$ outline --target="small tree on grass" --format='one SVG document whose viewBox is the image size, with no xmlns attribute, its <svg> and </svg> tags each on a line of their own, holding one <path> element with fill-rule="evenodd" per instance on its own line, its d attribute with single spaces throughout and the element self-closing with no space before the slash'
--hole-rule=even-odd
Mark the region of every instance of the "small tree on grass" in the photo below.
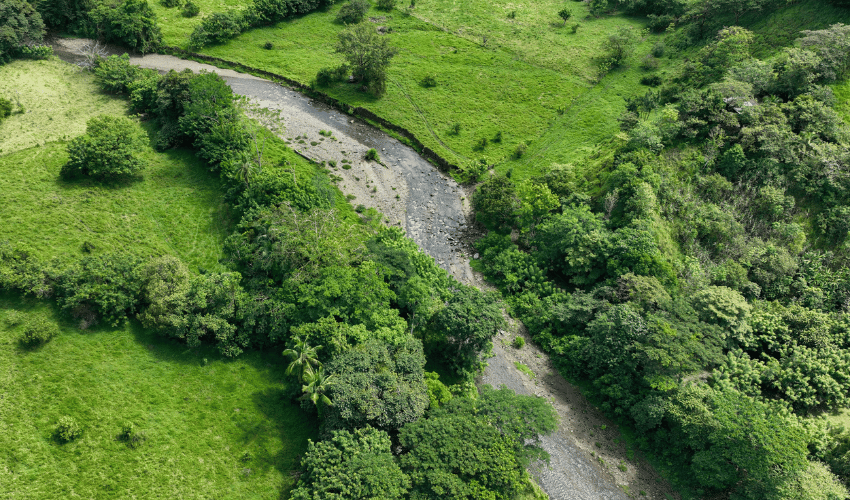
<svg viewBox="0 0 850 500">
<path fill-rule="evenodd" d="M 396 4 L 396 0 L 377 0 L 377 7 L 382 10 L 389 11 L 390 11 L 394 8 Z"/>
<path fill-rule="evenodd" d="M 564 20 L 564 25 L 565 27 L 567 21 L 571 18 L 571 12 L 566 8 L 562 8 L 558 13 L 559 17 Z"/>
<path fill-rule="evenodd" d="M 618 31 L 610 35 L 603 45 L 605 52 L 606 61 L 610 64 L 610 68 L 618 67 L 625 63 L 632 53 L 638 40 L 638 34 L 632 27 L 621 27 Z"/>
<path fill-rule="evenodd" d="M 71 178 L 82 175 L 105 179 L 132 175 L 141 170 L 145 163 L 138 157 L 143 145 L 143 136 L 137 125 L 127 118 L 101 115 L 88 120 L 86 134 L 71 141 L 68 147 L 69 162 L 61 168 L 62 177 Z"/>
<path fill-rule="evenodd" d="M 339 33 L 339 37 L 336 47 L 336 52 L 343 55 L 352 70 L 354 78 L 360 81 L 376 95 L 380 95 L 384 93 L 386 86 L 386 69 L 392 58 L 397 53 L 397 49 L 389 45 L 388 39 L 378 34 L 373 26 L 365 24 L 354 26 Z"/>
<path fill-rule="evenodd" d="M 32 348 L 45 344 L 57 336 L 59 331 L 57 326 L 53 323 L 48 322 L 42 319 L 39 319 L 27 325 L 19 339 L 20 343 L 25 347 Z"/>
<path fill-rule="evenodd" d="M 349 2 L 342 6 L 336 17 L 337 21 L 344 24 L 357 24 L 363 19 L 370 6 L 368 0 L 350 0 Z"/>
</svg>

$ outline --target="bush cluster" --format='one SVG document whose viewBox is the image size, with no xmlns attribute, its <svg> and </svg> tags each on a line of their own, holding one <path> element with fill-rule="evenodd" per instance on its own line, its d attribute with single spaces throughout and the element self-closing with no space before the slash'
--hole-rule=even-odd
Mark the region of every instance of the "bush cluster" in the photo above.
<svg viewBox="0 0 850 500">
<path fill-rule="evenodd" d="M 68 147 L 69 161 L 61 168 L 61 175 L 67 179 L 83 176 L 88 176 L 104 180 L 130 176 L 140 172 L 144 165 L 143 160 L 139 157 L 144 143 L 143 134 L 136 123 L 127 118 L 102 115 L 88 120 L 85 134 L 72 140 Z"/>
<path fill-rule="evenodd" d="M 82 428 L 78 422 L 73 417 L 65 415 L 59 418 L 58 422 L 55 428 L 54 434 L 59 441 L 65 443 L 73 441 L 80 437 L 82 434 Z"/>
<path fill-rule="evenodd" d="M 23 346 L 31 348 L 41 346 L 47 343 L 59 334 L 59 330 L 55 323 L 49 322 L 45 320 L 37 320 L 29 323 L 25 326 L 21 335 L 19 341 Z"/>
<path fill-rule="evenodd" d="M 191 33 L 188 41 L 189 47 L 196 50 L 215 43 L 222 43 L 253 27 L 257 27 L 275 23 L 293 15 L 305 14 L 332 3 L 328 0 L 254 0 L 249 7 L 241 11 L 216 12 L 204 18 L 202 22 Z"/>
</svg>

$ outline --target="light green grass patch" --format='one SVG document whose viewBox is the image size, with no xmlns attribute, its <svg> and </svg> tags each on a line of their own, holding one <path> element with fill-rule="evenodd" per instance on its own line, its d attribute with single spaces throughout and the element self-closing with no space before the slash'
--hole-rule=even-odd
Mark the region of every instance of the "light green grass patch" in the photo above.
<svg viewBox="0 0 850 500">
<path fill-rule="evenodd" d="M 537 375 L 526 365 L 522 363 L 518 362 L 514 362 L 516 368 L 521 372 L 525 374 L 530 378 L 532 379 L 536 379 Z"/>
<path fill-rule="evenodd" d="M 283 360 L 279 351 L 246 353 L 236 360 L 223 361 L 213 347 L 192 348 L 152 335 L 134 323 L 122 328 L 81 332 L 68 323 L 60 322 L 61 334 L 39 350 L 22 350 L 15 341 L 24 324 L 9 326 L 10 311 L 22 311 L 26 317 L 42 316 L 56 322 L 55 311 L 43 302 L 0 295 L 0 475 L 0 497 L 22 499 L 69 498 L 286 498 L 295 481 L 291 473 L 298 468 L 298 457 L 305 452 L 308 438 L 317 439 L 317 422 L 283 397 Z M 73 417 L 84 427 L 82 436 L 69 444 L 58 444 L 52 435 L 57 419 L 65 414 Z M 148 436 L 141 446 L 134 450 L 116 438 L 126 420 Z"/>
<path fill-rule="evenodd" d="M 843 82 L 833 85 L 832 88 L 836 98 L 836 110 L 846 123 L 850 126 L 850 79 Z"/>
<path fill-rule="evenodd" d="M 252 2 L 244 0 L 192 0 L 200 9 L 199 15 L 189 18 L 182 16 L 183 7 L 166 8 L 159 0 L 152 0 L 148 2 L 156 15 L 163 37 L 163 42 L 167 45 L 181 45 L 185 43 L 187 38 L 204 17 L 216 12 L 224 12 L 232 10 L 242 10 L 248 7 Z M 187 0 L 183 0 L 184 5 Z"/>
<path fill-rule="evenodd" d="M 551 134 L 568 139 L 574 150 L 588 149 L 609 138 L 621 111 L 623 97 L 646 92 L 637 82 L 639 75 L 617 86 L 619 95 L 614 98 L 615 110 L 611 110 L 609 100 L 602 103 L 604 111 L 594 104 L 580 108 L 581 116 L 571 121 L 561 112 L 572 109 L 592 87 L 590 82 L 596 75 L 596 57 L 603 40 L 621 26 L 643 27 L 640 20 L 619 16 L 609 16 L 583 21 L 584 28 L 574 35 L 558 25 L 556 12 L 550 22 L 544 20 L 553 4 L 534 10 L 541 21 L 522 20 L 521 34 L 515 37 L 511 29 L 494 28 L 493 37 L 485 44 L 463 27 L 444 27 L 428 23 L 419 5 L 412 16 L 405 11 L 369 11 L 367 23 L 392 28 L 389 41 L 400 50 L 389 67 L 387 93 L 379 99 L 360 91 L 355 84 L 340 83 L 321 90 L 351 105 L 364 107 L 395 124 L 405 127 L 426 145 L 450 161 L 461 164 L 484 158 L 490 165 L 510 161 L 518 143 L 533 143 L 537 138 Z M 343 27 L 333 21 L 339 5 L 324 12 L 318 12 L 285 21 L 270 27 L 251 30 L 225 44 L 204 49 L 204 53 L 283 75 L 310 84 L 320 68 L 338 66 L 343 59 L 333 52 L 337 34 Z M 653 35 L 642 43 L 635 58 L 635 66 L 658 37 Z M 489 3 L 475 0 L 465 6 L 474 11 L 490 9 Z M 420 84 L 427 75 L 433 77 L 438 85 L 429 88 Z M 501 143 L 492 141 L 499 131 L 503 134 Z M 262 49 L 266 41 L 275 45 L 273 50 Z M 503 24 L 501 19 L 488 19 L 494 26 Z M 476 147 L 482 139 L 488 139 L 485 148 Z M 460 134 L 451 132 L 455 124 L 460 124 Z M 576 4 L 577 17 L 586 7 Z M 566 122 L 576 125 L 566 131 L 562 124 Z"/>
<path fill-rule="evenodd" d="M 566 2 L 562 0 L 539 0 L 528 3 L 519 3 L 508 0 L 480 1 L 445 0 L 428 0 L 419 3 L 409 11 L 412 15 L 455 35 L 491 48 L 506 49 L 526 63 L 554 70 L 567 75 L 577 75 L 589 83 L 595 77 L 595 68 L 591 60 L 593 55 L 598 54 L 606 37 L 622 25 L 630 25 L 641 30 L 645 21 L 639 18 L 605 15 L 595 18 L 589 15 L 589 9 L 585 3 Z M 566 24 L 557 14 L 564 6 L 573 14 Z M 578 31 L 572 34 L 571 25 L 580 24 Z M 513 18 L 508 17 L 511 13 L 515 14 Z"/>
<path fill-rule="evenodd" d="M 374 22 L 375 26 L 391 26 L 390 42 L 401 50 L 389 67 L 387 93 L 379 99 L 359 90 L 357 85 L 340 83 L 321 90 L 352 105 L 365 107 L 382 117 L 411 131 L 424 143 L 451 161 L 460 163 L 486 156 L 492 163 L 508 157 L 518 141 L 528 140 L 544 132 L 560 107 L 582 89 L 581 78 L 534 66 L 518 60 L 509 51 L 485 48 L 394 10 L 388 18 Z M 337 34 L 344 26 L 333 22 L 338 6 L 326 12 L 317 12 L 280 23 L 272 27 L 251 30 L 225 44 L 204 49 L 204 53 L 283 75 L 309 84 L 321 68 L 339 66 L 343 60 L 334 50 Z M 425 88 L 419 84 L 429 74 L 437 80 L 437 87 Z M 484 150 L 476 150 L 475 145 L 483 137 L 490 143 Z M 461 134 L 453 135 L 450 131 L 455 123 L 461 123 Z M 493 143 L 492 138 L 500 131 L 504 132 L 502 143 Z M 378 18 L 387 14 L 374 10 L 367 15 Z M 261 47 L 271 41 L 275 48 L 267 51 Z"/>
<path fill-rule="evenodd" d="M 223 242 L 232 227 L 231 215 L 221 193 L 220 184 L 190 150 L 181 149 L 158 153 L 149 148 L 142 154 L 147 163 L 141 179 L 113 186 L 88 180 L 62 181 L 59 174 L 62 165 L 68 161 L 64 143 L 52 143 L 0 157 L 0 164 L 0 240 L 28 246 L 44 259 L 57 258 L 66 261 L 79 258 L 84 241 L 93 244 L 96 251 L 122 251 L 144 256 L 169 254 L 177 256 L 195 270 L 200 267 L 210 270 L 222 269 L 219 260 L 223 255 Z"/>
<path fill-rule="evenodd" d="M 25 113 L 16 113 L 0 122 L 0 155 L 6 154 L 49 142 L 69 139 L 84 134 L 88 119 L 99 114 L 126 115 L 126 105 L 123 100 L 100 93 L 91 73 L 83 71 L 73 65 L 53 58 L 39 61 L 17 60 L 5 65 L 0 65 L 0 96 L 22 104 Z"/>
</svg>

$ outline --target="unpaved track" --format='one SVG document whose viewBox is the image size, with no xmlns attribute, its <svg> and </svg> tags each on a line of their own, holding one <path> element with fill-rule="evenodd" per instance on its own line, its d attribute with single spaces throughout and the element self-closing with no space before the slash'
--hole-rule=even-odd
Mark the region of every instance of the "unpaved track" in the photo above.
<svg viewBox="0 0 850 500">
<path fill-rule="evenodd" d="M 161 71 L 189 69 L 214 72 L 222 76 L 235 93 L 244 95 L 261 106 L 282 111 L 285 129 L 281 135 L 296 151 L 316 161 L 337 161 L 333 174 L 344 178 L 338 185 L 344 193 L 354 195 L 352 203 L 376 208 L 387 216 L 389 224 L 402 226 L 410 237 L 441 266 L 462 282 L 480 286 L 484 282 L 469 266 L 469 252 L 460 244 L 470 210 L 465 192 L 454 180 L 444 175 L 409 147 L 373 127 L 281 85 L 249 75 L 163 54 L 130 58 L 134 64 Z M 613 426 L 570 385 L 548 365 L 548 358 L 529 343 L 521 352 L 505 345 L 515 334 L 503 332 L 494 344 L 494 355 L 481 380 L 496 387 L 503 384 L 521 394 L 539 395 L 551 401 L 561 417 L 558 432 L 544 438 L 543 446 L 551 455 L 550 466 L 537 466 L 532 472 L 552 500 L 624 500 L 628 498 L 619 485 L 628 485 L 632 498 L 664 499 L 664 495 L 655 472 L 641 460 L 629 464 L 626 474 L 612 467 L 620 457 L 626 457 Z M 55 50 L 64 60 L 74 60 L 73 51 L 84 41 L 56 40 Z M 538 370 L 549 370 L 535 381 L 518 371 L 514 364 L 518 359 Z M 384 165 L 362 159 L 369 148 L 378 150 Z M 350 169 L 342 169 L 342 160 L 349 160 Z M 599 457 L 604 457 L 606 465 L 600 465 Z"/>
</svg>

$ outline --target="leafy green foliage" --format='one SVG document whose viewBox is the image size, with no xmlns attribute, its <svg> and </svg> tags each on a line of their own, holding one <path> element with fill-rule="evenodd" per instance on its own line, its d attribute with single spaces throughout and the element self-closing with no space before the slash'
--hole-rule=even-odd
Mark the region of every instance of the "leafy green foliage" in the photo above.
<svg viewBox="0 0 850 500">
<path fill-rule="evenodd" d="M 337 14 L 336 20 L 341 23 L 348 24 L 357 24 L 363 19 L 370 6 L 368 0 L 350 0 L 344 4 Z"/>
<path fill-rule="evenodd" d="M 525 454 L 524 438 L 531 438 L 537 444 L 538 435 L 552 432 L 555 427 L 555 411 L 544 401 L 531 397 L 515 395 L 512 391 L 504 388 L 497 391 L 485 389 L 479 401 L 462 398 L 456 398 L 429 412 L 427 416 L 402 428 L 398 438 L 405 452 L 398 458 L 402 469 L 412 481 L 412 494 L 418 498 L 478 498 L 482 496 L 501 499 L 513 498 L 523 487 L 526 473 L 522 465 Z M 539 449 L 534 443 L 528 449 Z"/>
<path fill-rule="evenodd" d="M 385 432 L 369 427 L 351 431 L 345 430 L 334 431 L 331 438 L 317 443 L 310 441 L 307 453 L 301 461 L 305 471 L 292 495 L 293 500 L 306 500 L 380 498 L 389 500 L 406 498 L 406 494 L 410 486 L 410 481 L 395 462 L 391 450 L 391 440 Z"/>
<path fill-rule="evenodd" d="M 343 56 L 353 73 L 354 78 L 361 82 L 373 93 L 379 96 L 386 91 L 386 70 L 392 58 L 397 54 L 398 50 L 391 46 L 387 38 L 377 34 L 373 27 L 365 24 L 358 24 L 339 33 L 335 51 Z M 351 0 L 356 3 L 362 0 Z"/>
<path fill-rule="evenodd" d="M 158 25 L 156 15 L 145 0 L 124 0 L 115 6 L 104 4 L 92 10 L 90 14 L 93 22 L 106 40 L 123 44 L 142 53 L 147 53 L 155 50 L 162 44 L 162 35 Z"/>
<path fill-rule="evenodd" d="M 458 373 L 470 373 L 478 367 L 480 355 L 491 347 L 491 339 L 506 325 L 494 294 L 482 292 L 473 287 L 459 287 L 441 310 L 434 315 L 431 324 L 432 331 L 438 336 L 436 341 L 441 347 L 442 354 Z"/>
<path fill-rule="evenodd" d="M 143 136 L 137 124 L 127 118 L 102 115 L 88 121 L 85 135 L 74 139 L 68 146 L 69 162 L 63 166 L 61 174 L 66 178 L 73 178 L 79 176 L 89 176 L 101 179 L 111 179 L 129 176 L 138 173 L 145 165 L 138 156 L 143 144 Z"/>
<path fill-rule="evenodd" d="M 65 443 L 73 441 L 82 435 L 82 429 L 78 422 L 73 417 L 65 415 L 59 418 L 58 422 L 55 428 L 55 435 L 58 440 Z"/>
<path fill-rule="evenodd" d="M 113 253 L 94 256 L 85 256 L 62 273 L 57 280 L 56 287 L 57 302 L 62 310 L 80 321 L 80 329 L 85 329 L 103 320 L 114 327 L 134 313 L 137 309 L 141 286 L 138 269 L 140 262 L 140 258 L 124 253 Z"/>
<path fill-rule="evenodd" d="M 42 346 L 58 335 L 59 330 L 55 323 L 50 322 L 40 318 L 29 322 L 25 327 L 18 341 L 24 346 L 31 348 Z"/>
<path fill-rule="evenodd" d="M 590 211 L 587 206 L 565 207 L 560 214 L 556 214 L 537 227 L 534 242 L 537 247 L 540 258 L 550 263 L 574 284 L 591 284 L 598 280 L 605 272 L 603 265 L 608 254 L 611 236 L 601 216 Z"/>
<path fill-rule="evenodd" d="M 327 368 L 335 377 L 334 384 L 330 387 L 329 396 L 333 403 L 326 413 L 326 425 L 332 428 L 356 428 L 368 425 L 389 431 L 393 431 L 420 418 L 428 407 L 429 397 L 424 375 L 425 358 L 420 340 L 408 338 L 400 344 L 394 345 L 379 340 L 371 339 L 346 351 L 327 363 Z"/>
<path fill-rule="evenodd" d="M 199 49 L 211 44 L 224 42 L 236 36 L 246 29 L 246 25 L 245 18 L 238 12 L 216 12 L 204 18 L 201 24 L 197 25 L 195 29 L 190 36 L 188 44 L 190 48 Z"/>
<path fill-rule="evenodd" d="M 308 376 L 310 376 L 320 368 L 321 364 L 318 359 L 318 351 L 322 346 L 310 346 L 307 340 L 294 335 L 292 342 L 292 346 L 283 352 L 283 356 L 289 358 L 290 362 L 285 373 L 290 376 L 294 374 L 299 382 L 303 383 Z"/>
<path fill-rule="evenodd" d="M 228 251 L 247 279 L 262 282 L 270 279 L 279 283 L 289 278 L 297 282 L 306 282 L 320 275 L 323 268 L 333 268 L 346 266 L 353 262 L 364 249 L 363 244 L 364 236 L 362 227 L 356 225 L 334 210 L 329 211 L 316 209 L 303 213 L 287 203 L 277 207 L 261 209 L 245 217 L 227 243 Z"/>
<path fill-rule="evenodd" d="M 476 219 L 490 229 L 497 231 L 509 229 L 516 224 L 516 213 L 519 209 L 520 203 L 514 184 L 507 178 L 503 176 L 491 176 L 476 189 L 472 202 L 476 215 Z"/>
<path fill-rule="evenodd" d="M 0 5 L 0 26 L 4 27 L 0 31 L 0 64 L 8 61 L 10 57 L 16 55 L 25 47 L 42 42 L 45 31 L 44 23 L 38 11 L 27 0 L 1 0 Z"/>
</svg>

